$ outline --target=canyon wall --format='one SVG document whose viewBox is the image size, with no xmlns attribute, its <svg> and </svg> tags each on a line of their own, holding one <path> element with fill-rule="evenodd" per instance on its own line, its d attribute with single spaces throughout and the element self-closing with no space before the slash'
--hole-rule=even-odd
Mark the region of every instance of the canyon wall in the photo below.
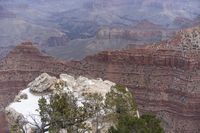
<svg viewBox="0 0 200 133">
<path fill-rule="evenodd" d="M 102 52 L 93 56 L 89 56 L 80 62 L 76 62 L 73 68 L 70 72 L 91 77 L 99 77 L 110 80 L 117 83 L 125 85 L 133 91 L 139 108 L 141 112 L 154 112 L 161 118 L 165 127 L 166 131 L 178 133 L 196 133 L 200 132 L 200 88 L 199 90 L 200 82 L 200 52 L 199 48 L 200 44 L 200 28 L 198 25 L 197 27 L 180 32 L 174 39 L 150 46 L 139 48 L 133 48 L 128 50 L 110 51 Z"/>
<path fill-rule="evenodd" d="M 139 108 L 141 112 L 153 112 L 162 118 L 165 129 L 174 132 L 182 133 L 185 132 L 190 133 L 199 132 L 200 110 L 199 100 L 200 100 L 199 94 L 200 92 L 198 87 L 200 86 L 199 61 L 195 61 L 190 58 L 182 56 L 181 52 L 177 51 L 169 50 L 160 50 L 138 49 L 129 51 L 107 52 L 101 53 L 95 56 L 92 56 L 87 58 L 76 66 L 74 73 L 77 73 L 77 69 L 82 68 L 79 71 L 81 75 L 87 75 L 93 77 L 101 77 L 105 79 L 108 79 L 114 82 L 125 85 L 132 90 L 136 99 Z"/>
<path fill-rule="evenodd" d="M 24 89 L 26 87 L 27 83 L 31 81 L 41 73 L 46 72 L 52 75 L 56 76 L 62 73 L 67 73 L 76 76 L 83 75 L 90 78 L 99 78 L 107 79 L 113 82 L 126 85 L 134 94 L 140 112 L 154 112 L 161 118 L 166 131 L 177 133 L 196 133 L 200 132 L 200 92 L 199 88 L 200 84 L 200 54 L 199 47 L 200 43 L 199 40 L 200 27 L 196 27 L 185 31 L 181 31 L 174 39 L 157 44 L 140 48 L 131 48 L 127 50 L 107 51 L 91 56 L 86 57 L 83 61 L 69 61 L 71 62 L 61 61 L 40 53 L 38 49 L 30 43 L 25 43 L 16 47 L 0 63 L 0 99 L 1 107 L 5 107 L 14 97 L 20 89 Z"/>
<path fill-rule="evenodd" d="M 123 26 L 113 27 L 105 27 L 100 29 L 97 33 L 97 36 L 96 34 L 97 39 L 122 39 L 131 40 L 132 42 L 137 44 L 152 43 L 160 42 L 161 40 L 165 40 L 171 38 L 175 35 L 176 30 L 175 29 L 165 28 L 164 26 L 155 24 L 150 22 L 146 20 L 144 20 L 135 25 L 127 27 L 128 26 L 121 27 Z"/>
</svg>

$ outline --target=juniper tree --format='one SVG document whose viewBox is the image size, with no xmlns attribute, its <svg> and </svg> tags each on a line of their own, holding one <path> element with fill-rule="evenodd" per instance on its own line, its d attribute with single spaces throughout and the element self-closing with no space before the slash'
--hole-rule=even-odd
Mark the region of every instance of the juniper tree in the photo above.
<svg viewBox="0 0 200 133">
<path fill-rule="evenodd" d="M 105 128 L 104 127 L 103 125 L 104 121 L 105 108 L 104 99 L 102 95 L 97 93 L 88 93 L 84 94 L 84 95 L 86 102 L 85 104 L 87 104 L 86 106 L 90 108 L 90 112 L 91 111 L 93 115 L 92 114 L 93 121 L 95 124 L 95 131 L 93 132 L 98 133 L 100 133 L 101 129 Z"/>
<path fill-rule="evenodd" d="M 130 91 L 128 89 L 121 85 L 117 85 L 112 87 L 110 92 L 106 94 L 106 98 L 105 103 L 107 108 L 111 110 L 111 115 L 117 119 L 122 116 L 128 114 L 135 116 L 137 115 L 136 110 L 137 112 L 137 107 L 135 103 L 134 98 Z"/>
<path fill-rule="evenodd" d="M 137 109 L 133 96 L 130 91 L 127 90 L 124 86 L 118 85 L 116 86 L 114 86 L 111 90 L 106 96 L 106 106 L 112 110 L 111 117 L 112 115 L 111 120 L 115 125 L 111 127 L 110 128 L 108 131 L 110 133 L 164 133 L 164 131 L 161 125 L 161 123 L 160 121 L 155 115 L 151 114 L 145 114 L 140 117 L 138 117 L 136 113 Z"/>
<path fill-rule="evenodd" d="M 56 94 L 51 96 L 50 99 L 49 104 L 45 103 L 46 104 L 41 104 L 43 106 L 39 106 L 39 112 L 41 117 L 41 121 L 47 125 L 48 125 L 48 130 L 50 133 L 54 133 L 58 132 L 63 129 L 65 129 L 68 133 L 72 133 L 77 132 L 77 133 L 82 132 L 89 130 L 90 130 L 87 126 L 85 122 L 87 119 L 91 117 L 92 113 L 92 112 L 89 111 L 88 112 L 86 107 L 77 105 L 77 100 L 72 94 L 68 93 L 64 93 L 60 94 Z M 39 105 L 42 103 L 43 99 L 40 99 L 39 101 Z"/>
</svg>

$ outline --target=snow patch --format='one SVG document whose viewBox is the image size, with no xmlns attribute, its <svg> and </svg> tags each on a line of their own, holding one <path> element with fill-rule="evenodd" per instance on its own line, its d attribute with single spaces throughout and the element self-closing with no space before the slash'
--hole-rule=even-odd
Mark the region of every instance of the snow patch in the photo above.
<svg viewBox="0 0 200 133">
<path fill-rule="evenodd" d="M 73 77 L 69 75 L 65 74 L 61 74 L 60 77 L 61 78 L 56 80 L 59 80 L 64 81 L 64 85 L 63 90 L 65 92 L 71 92 L 78 100 L 77 105 L 79 106 L 83 106 L 82 102 L 84 101 L 84 97 L 83 94 L 86 93 L 98 93 L 103 95 L 101 96 L 104 96 L 109 92 L 111 87 L 115 85 L 116 84 L 110 81 L 103 81 L 102 79 L 98 79 L 94 80 L 95 79 L 90 79 L 81 76 L 76 79 Z M 39 115 L 39 112 L 37 111 L 39 108 L 38 104 L 38 100 L 43 97 L 44 97 L 47 99 L 48 99 L 50 94 L 54 93 L 54 91 L 47 93 L 33 93 L 30 88 L 27 88 L 19 93 L 19 95 L 21 94 L 25 94 L 27 95 L 27 99 L 20 99 L 10 104 L 8 107 L 13 109 L 17 112 L 23 115 L 27 122 L 28 122 L 34 125 L 34 124 L 38 123 L 40 126 L 41 122 Z M 31 126 L 32 125 L 28 124 L 24 126 L 26 127 L 26 128 Z"/>
</svg>

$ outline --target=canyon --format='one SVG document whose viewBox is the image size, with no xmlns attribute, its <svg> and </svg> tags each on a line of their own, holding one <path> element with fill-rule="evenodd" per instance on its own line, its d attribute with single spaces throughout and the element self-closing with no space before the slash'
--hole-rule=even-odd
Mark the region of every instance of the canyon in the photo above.
<svg viewBox="0 0 200 133">
<path fill-rule="evenodd" d="M 80 60 L 89 55 L 95 54 L 101 51 L 108 50 L 116 50 L 125 48 L 131 44 L 136 45 L 142 45 L 145 43 L 153 43 L 173 37 L 174 33 L 175 32 L 181 29 L 193 26 L 200 22 L 199 16 L 200 14 L 200 5 L 198 0 L 175 0 L 177 1 L 169 0 L 112 0 L 108 1 L 104 0 L 75 0 L 71 1 L 61 0 L 49 0 L 48 2 L 45 0 L 0 0 L 0 43 L 1 51 L 0 58 L 5 57 L 8 51 L 10 51 L 12 46 L 14 47 L 22 42 L 30 41 L 37 44 L 42 50 L 47 52 L 49 55 L 68 60 Z M 151 28 L 147 26 L 153 26 Z"/>
<path fill-rule="evenodd" d="M 156 113 L 158 117 L 160 117 L 165 128 L 166 132 L 183 133 L 198 133 L 200 125 L 200 108 L 199 104 L 200 100 L 199 94 L 200 78 L 200 26 L 180 31 L 173 39 L 155 44 L 141 47 L 132 47 L 128 49 L 112 51 L 106 51 L 87 57 L 80 61 L 63 61 L 47 55 L 38 50 L 38 48 L 30 42 L 24 43 L 16 47 L 4 58 L 0 61 L 0 99 L 1 109 L 2 109 L 11 102 L 17 93 L 22 89 L 26 88 L 27 84 L 42 73 L 45 72 L 53 76 L 59 76 L 60 73 L 66 73 L 76 77 L 82 75 L 89 78 L 101 78 L 105 80 L 109 80 L 113 82 L 127 86 L 134 94 L 140 113 L 149 112 Z"/>
<path fill-rule="evenodd" d="M 42 49 L 48 53 L 48 54 L 58 58 L 69 60 L 79 60 L 84 59 L 84 57 L 98 53 L 102 51 L 109 50 L 118 50 L 137 45 L 138 46 L 156 43 L 171 38 L 176 34 L 176 30 L 163 27 L 162 25 L 157 25 L 146 20 L 139 22 L 137 25 L 133 26 L 112 26 L 114 27 L 107 26 L 100 28 L 97 32 L 95 36 L 95 37 L 85 39 L 81 39 L 67 40 L 53 38 L 48 41 L 47 45 L 42 45 L 43 47 Z"/>
</svg>

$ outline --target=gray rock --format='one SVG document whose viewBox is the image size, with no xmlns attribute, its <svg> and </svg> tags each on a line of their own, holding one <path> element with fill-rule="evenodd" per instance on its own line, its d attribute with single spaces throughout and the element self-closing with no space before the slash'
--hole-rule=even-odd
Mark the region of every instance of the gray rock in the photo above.
<svg viewBox="0 0 200 133">
<path fill-rule="evenodd" d="M 52 77 L 46 73 L 44 73 L 42 74 L 33 81 L 32 82 L 28 84 L 28 89 L 29 87 L 31 91 L 37 93 L 43 93 L 41 92 L 51 91 L 53 87 L 52 87 L 55 83 L 57 80 L 57 78 L 56 77 Z"/>
<path fill-rule="evenodd" d="M 16 110 L 10 107 L 6 107 L 5 112 L 7 119 L 10 124 L 10 125 L 18 123 L 16 124 L 20 125 L 24 125 L 25 121 L 25 120 L 24 116 L 20 113 L 16 112 Z"/>
<path fill-rule="evenodd" d="M 21 99 L 27 99 L 28 98 L 27 94 L 23 93 L 20 92 L 15 98 L 14 101 L 19 102 L 20 102 Z"/>
</svg>

